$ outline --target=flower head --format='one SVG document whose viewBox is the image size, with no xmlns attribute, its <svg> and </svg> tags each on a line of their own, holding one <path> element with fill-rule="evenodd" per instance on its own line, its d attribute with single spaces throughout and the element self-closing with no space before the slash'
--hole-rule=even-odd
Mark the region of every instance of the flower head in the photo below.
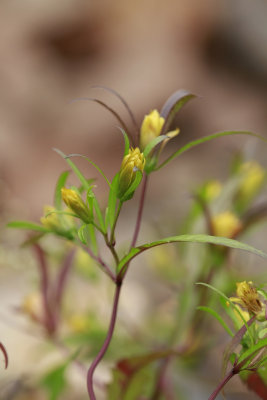
<svg viewBox="0 0 267 400">
<path fill-rule="evenodd" d="M 143 153 L 141 153 L 139 148 L 134 148 L 136 149 L 131 148 L 128 153 L 128 154 L 124 156 L 121 166 L 119 174 L 118 193 L 118 198 L 122 198 L 127 191 L 135 179 L 136 173 L 139 169 L 139 171 L 143 172 L 145 164 L 145 159 Z"/>
<path fill-rule="evenodd" d="M 204 187 L 204 196 L 206 201 L 208 201 L 208 202 L 213 200 L 219 196 L 222 190 L 222 184 L 217 180 L 211 180 L 207 182 Z"/>
<path fill-rule="evenodd" d="M 237 282 L 236 284 L 237 288 L 236 292 L 237 296 L 230 299 L 240 305 L 251 314 L 259 314 L 262 310 L 262 303 L 260 300 L 260 298 L 256 288 L 253 286 L 252 282 L 248 282 L 245 281 L 241 282 Z"/>
<path fill-rule="evenodd" d="M 55 231 L 58 231 L 62 229 L 60 218 L 58 214 L 57 215 L 56 210 L 54 207 L 50 206 L 46 205 L 48 206 L 44 206 L 44 216 L 39 219 L 44 227 Z"/>
<path fill-rule="evenodd" d="M 140 135 L 140 148 L 143 150 L 149 142 L 150 142 L 155 138 L 159 136 L 163 127 L 165 120 L 164 118 L 160 116 L 159 112 L 156 110 L 152 110 L 149 114 L 145 116 L 141 126 Z"/>
<path fill-rule="evenodd" d="M 74 190 L 63 187 L 61 190 L 62 199 L 70 210 L 71 210 L 80 218 L 85 222 L 88 223 L 90 222 L 90 218 L 89 211 L 86 205 L 79 194 Z"/>
<path fill-rule="evenodd" d="M 161 135 L 163 126 L 165 122 L 165 119 L 161 116 L 157 110 L 152 110 L 149 114 L 145 116 L 141 126 L 140 135 L 140 147 L 143 152 L 145 148 L 152 140 Z M 167 137 L 167 141 L 172 138 L 176 136 L 179 132 L 178 128 L 176 130 L 168 132 L 166 135 Z"/>
<path fill-rule="evenodd" d="M 229 211 L 224 212 L 214 216 L 212 219 L 212 224 L 215 236 L 218 236 L 231 238 L 235 236 L 240 230 L 242 228 L 242 224 L 241 222 L 236 215 Z"/>
<path fill-rule="evenodd" d="M 254 194 L 256 194 L 259 189 L 261 186 L 266 176 L 266 172 L 265 171 L 257 162 L 253 161 L 249 161 L 241 165 L 240 170 L 242 174 L 242 180 L 240 184 L 239 191 L 239 195 L 247 198 L 251 198 Z"/>
</svg>

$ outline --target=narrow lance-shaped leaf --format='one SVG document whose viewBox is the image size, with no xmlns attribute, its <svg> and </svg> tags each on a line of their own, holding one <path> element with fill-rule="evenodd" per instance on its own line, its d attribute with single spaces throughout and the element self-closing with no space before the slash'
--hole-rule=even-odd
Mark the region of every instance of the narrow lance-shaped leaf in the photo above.
<svg viewBox="0 0 267 400">
<path fill-rule="evenodd" d="M 104 102 L 96 98 L 84 97 L 82 98 L 78 98 L 73 100 L 73 102 L 75 101 L 79 101 L 83 100 L 87 101 L 91 101 L 95 102 L 99 104 L 109 111 L 110 111 L 111 115 L 112 113 L 126 132 L 128 132 L 129 131 L 127 126 L 119 115 L 114 109 L 109 106 Z"/>
<path fill-rule="evenodd" d="M 266 347 L 267 347 L 267 338 L 265 338 L 261 340 L 260 339 L 258 343 L 252 346 L 241 355 L 238 360 L 238 364 L 240 364 L 244 361 L 248 362 L 250 358 L 251 358 L 256 354 L 262 349 Z"/>
<path fill-rule="evenodd" d="M 205 286 L 212 290 L 216 293 L 222 297 L 229 303 L 239 316 L 242 321 L 243 321 L 244 325 L 239 331 L 240 332 L 239 336 L 237 332 L 232 340 L 232 341 L 235 345 L 232 350 L 234 350 L 235 346 L 240 343 L 241 340 L 246 332 L 247 330 L 251 340 L 252 345 L 254 342 L 253 336 L 249 330 L 249 326 L 252 324 L 253 320 L 250 322 L 251 321 L 246 321 L 243 315 L 240 310 L 231 299 L 226 296 L 223 292 L 211 285 L 203 282 L 198 282 L 195 284 Z"/>
<path fill-rule="evenodd" d="M 7 227 L 14 228 L 32 230 L 37 231 L 45 233 L 51 232 L 51 230 L 41 225 L 36 224 L 31 222 L 25 221 L 13 221 L 9 223 L 8 222 Z"/>
<path fill-rule="evenodd" d="M 67 179 L 69 175 L 69 171 L 66 171 L 62 173 L 58 179 L 55 190 L 54 199 L 54 204 L 56 209 L 61 210 L 62 208 L 62 202 L 61 189 L 65 186 Z"/>
<path fill-rule="evenodd" d="M 157 241 L 150 243 L 145 244 L 131 249 L 129 253 L 124 257 L 123 257 L 118 266 L 118 272 L 123 275 L 128 264 L 131 260 L 139 254 L 151 248 L 161 245 L 178 242 L 206 243 L 214 244 L 242 250 L 247 251 L 260 256 L 267 259 L 267 254 L 262 251 L 257 249 L 252 246 L 246 244 L 232 239 L 201 234 L 197 234 L 193 235 L 182 235 L 170 237 Z"/>
<path fill-rule="evenodd" d="M 128 112 L 133 123 L 136 129 L 138 130 L 138 126 L 136 120 L 136 119 L 130 107 L 126 101 L 118 92 L 111 88 L 105 86 L 97 85 L 93 85 L 92 88 L 99 88 L 107 91 L 115 95 L 122 103 L 125 107 Z"/>
<path fill-rule="evenodd" d="M 63 152 L 58 149 L 54 148 L 54 152 L 55 150 L 61 157 L 65 159 L 68 164 L 69 164 L 73 171 L 76 175 L 80 181 L 86 191 L 90 189 L 90 184 L 88 181 L 79 169 L 74 163 L 73 161 L 68 158 L 67 157 Z"/>
<path fill-rule="evenodd" d="M 94 166 L 94 167 L 102 176 L 105 180 L 109 186 L 111 185 L 108 179 L 100 167 L 96 166 L 98 165 L 96 164 L 86 156 L 81 154 L 77 154 L 73 153 L 74 154 L 70 154 L 64 157 L 67 159 L 68 159 L 72 157 L 81 157 L 86 159 L 90 164 Z"/>
<path fill-rule="evenodd" d="M 169 97 L 163 106 L 161 110 L 160 114 L 165 120 L 164 126 L 163 126 L 162 130 L 162 134 L 164 134 L 168 131 L 170 126 L 173 121 L 175 116 L 180 109 L 190 100 L 196 97 L 196 95 L 190 93 L 184 90 L 178 90 Z"/>
<path fill-rule="evenodd" d="M 106 212 L 106 228 L 108 228 L 108 224 L 111 228 L 112 227 L 114 222 L 115 216 L 116 207 L 117 201 L 117 190 L 119 178 L 119 173 L 117 173 L 113 179 L 110 190 L 109 195 L 108 202 L 108 206 Z"/>
<path fill-rule="evenodd" d="M 169 137 L 165 136 L 167 135 L 161 135 L 151 140 L 146 146 L 143 152 L 145 158 L 147 157 L 153 148 L 157 146 L 157 145 Z"/>
<path fill-rule="evenodd" d="M 204 311 L 208 313 L 217 319 L 217 320 L 230 336 L 233 337 L 234 335 L 233 333 L 221 316 L 214 310 L 212 308 L 205 306 L 198 306 L 197 309 L 200 310 Z"/>
<path fill-rule="evenodd" d="M 206 136 L 188 143 L 184 146 L 175 152 L 163 162 L 158 166 L 157 165 L 156 170 L 158 170 L 177 157 L 188 150 L 201 144 L 220 137 L 234 135 L 242 134 L 252 136 L 267 142 L 267 140 L 263 137 L 254 133 L 246 131 L 224 131 L 222 132 L 221 132 Z"/>
<path fill-rule="evenodd" d="M 124 156 L 128 154 L 130 146 L 130 144 L 129 139 L 127 134 L 122 128 L 118 127 L 122 134 L 123 134 L 124 140 Z"/>
</svg>

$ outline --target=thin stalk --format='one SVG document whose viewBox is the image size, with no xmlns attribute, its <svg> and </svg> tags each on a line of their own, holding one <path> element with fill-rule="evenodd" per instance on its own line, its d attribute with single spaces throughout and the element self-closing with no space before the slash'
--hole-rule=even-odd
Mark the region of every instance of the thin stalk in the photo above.
<svg viewBox="0 0 267 400">
<path fill-rule="evenodd" d="M 162 362 L 158 371 L 157 377 L 157 381 L 153 392 L 151 397 L 150 400 L 159 400 L 160 397 L 162 393 L 162 390 L 164 386 L 164 382 L 166 374 L 167 368 L 168 368 L 171 357 L 172 356 L 169 356 L 162 360 Z"/>
<path fill-rule="evenodd" d="M 39 263 L 41 292 L 42 294 L 44 311 L 45 315 L 45 321 L 44 321 L 47 332 L 52 336 L 55 331 L 56 327 L 54 315 L 51 306 L 49 299 L 49 290 L 50 282 L 48 268 L 46 261 L 44 252 L 40 245 L 36 244 L 33 247 L 36 253 Z"/>
<path fill-rule="evenodd" d="M 146 173 L 143 179 L 143 181 L 141 195 L 140 199 L 139 206 L 136 223 L 134 232 L 130 248 L 134 247 L 136 244 L 138 236 L 140 230 L 142 217 L 144 206 L 145 198 L 148 182 L 148 176 Z"/>
<path fill-rule="evenodd" d="M 115 275 L 109 266 L 105 263 L 103 259 L 99 256 L 94 255 L 94 254 L 89 247 L 83 246 L 83 249 L 89 254 L 91 258 L 97 262 L 102 268 L 105 273 L 110 277 L 113 282 L 116 282 L 116 277 Z"/>
<path fill-rule="evenodd" d="M 106 352 L 108 348 L 112 338 L 115 326 L 117 315 L 119 299 L 121 288 L 121 282 L 116 282 L 116 288 L 114 296 L 112 312 L 109 326 L 106 338 L 98 354 L 92 363 L 88 371 L 87 376 L 87 388 L 90 399 L 91 400 L 96 400 L 96 399 L 93 387 L 93 375 L 96 368 L 102 359 Z"/>
<path fill-rule="evenodd" d="M 118 206 L 115 218 L 111 231 L 110 237 L 109 244 L 114 247 L 115 241 L 115 230 L 119 215 L 120 215 L 120 213 L 122 206 L 123 203 L 120 201 Z"/>
<path fill-rule="evenodd" d="M 220 391 L 221 391 L 226 384 L 235 374 L 234 367 L 225 377 L 216 388 L 209 398 L 208 400 L 215 400 Z"/>
<path fill-rule="evenodd" d="M 55 300 L 57 308 L 58 314 L 59 317 L 62 300 L 62 299 L 64 292 L 65 285 L 70 272 L 75 254 L 75 249 L 73 248 L 67 255 L 64 260 L 58 275 L 56 283 L 55 294 Z"/>
</svg>

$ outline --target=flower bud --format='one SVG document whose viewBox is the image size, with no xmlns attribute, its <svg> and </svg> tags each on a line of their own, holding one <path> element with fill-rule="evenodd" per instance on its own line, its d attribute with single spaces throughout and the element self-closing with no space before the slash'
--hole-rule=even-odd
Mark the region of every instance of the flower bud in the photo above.
<svg viewBox="0 0 267 400">
<path fill-rule="evenodd" d="M 237 287 L 236 293 L 239 299 L 240 299 L 240 303 L 244 308 L 248 310 L 248 312 L 254 314 L 258 314 L 262 309 L 262 304 L 260 300 L 259 295 L 256 289 L 252 284 L 252 282 L 248 282 L 245 281 L 236 283 Z"/>
<path fill-rule="evenodd" d="M 242 197 L 249 198 L 253 197 L 258 191 L 263 183 L 266 176 L 266 172 L 265 171 L 257 162 L 253 161 L 249 161 L 241 165 L 240 170 L 242 174 L 242 181 L 241 181 L 238 194 Z"/>
<path fill-rule="evenodd" d="M 56 210 L 54 207 L 50 206 L 44 206 L 44 216 L 39 219 L 44 227 L 52 230 L 57 231 L 61 229 L 61 222 L 58 214 L 56 214 Z"/>
<path fill-rule="evenodd" d="M 238 217 L 231 212 L 230 211 L 226 211 L 213 217 L 212 220 L 212 226 L 214 231 L 214 235 L 216 236 L 232 238 L 233 237 L 241 230 L 242 226 L 242 224 Z"/>
<path fill-rule="evenodd" d="M 129 150 L 128 154 L 124 156 L 121 166 L 119 175 L 118 192 L 118 198 L 122 198 L 133 182 L 134 182 L 137 170 L 143 172 L 145 164 L 145 159 L 143 153 L 141 153 L 139 148 L 132 149 Z"/>
<path fill-rule="evenodd" d="M 63 187 L 61 190 L 62 199 L 70 210 L 71 210 L 81 219 L 85 222 L 88 223 L 90 222 L 90 218 L 89 211 L 86 205 L 79 194 L 74 190 L 65 188 Z"/>
<path fill-rule="evenodd" d="M 160 135 L 162 128 L 164 124 L 165 120 L 164 118 L 160 116 L 159 112 L 157 110 L 153 110 L 149 114 L 145 116 L 141 126 L 140 135 L 140 147 L 143 151 L 147 144 L 151 142 L 152 140 Z"/>
</svg>

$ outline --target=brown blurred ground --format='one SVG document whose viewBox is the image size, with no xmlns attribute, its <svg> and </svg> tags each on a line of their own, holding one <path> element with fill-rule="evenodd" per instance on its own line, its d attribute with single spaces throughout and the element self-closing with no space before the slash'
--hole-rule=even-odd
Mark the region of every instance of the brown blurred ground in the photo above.
<svg viewBox="0 0 267 400">
<path fill-rule="evenodd" d="M 116 127 L 117 123 L 101 106 L 88 102 L 70 102 L 77 97 L 96 96 L 112 105 L 129 122 L 126 112 L 117 100 L 103 91 L 89 88 L 95 84 L 105 85 L 118 90 L 130 104 L 139 121 L 153 108 L 159 108 L 173 91 L 183 88 L 202 96 L 183 109 L 176 121 L 182 132 L 169 147 L 174 148 L 191 139 L 220 130 L 235 129 L 251 130 L 266 136 L 267 70 L 267 24 L 267 4 L 262 1 L 200 0 L 134 1 L 87 1 L 79 0 L 66 2 L 2 0 L 0 7 L 0 88 L 0 207 L 2 211 L 8 210 L 9 218 L 39 219 L 43 204 L 51 203 L 56 180 L 61 171 L 67 168 L 64 162 L 51 148 L 56 147 L 67 153 L 84 153 L 98 163 L 111 178 L 120 165 L 122 150 L 122 138 Z M 178 200 L 185 208 L 189 189 L 200 179 L 226 176 L 232 151 L 244 149 L 249 158 L 254 156 L 266 166 L 266 150 L 254 140 L 238 137 L 219 140 L 193 150 L 152 178 L 149 207 L 145 211 L 154 218 L 166 210 L 176 210 Z M 15 270 L 8 277 L 2 272 L 1 279 L 7 291 L 1 290 L 5 301 L 3 306 L 17 303 L 26 290 L 28 277 Z M 9 347 L 18 342 L 9 332 L 15 332 L 6 327 L 1 330 L 12 356 L 22 350 Z M 22 335 L 24 342 L 20 362 L 15 363 L 15 372 L 23 370 L 24 358 L 33 341 Z M 84 171 L 88 168 L 88 177 L 97 175 L 85 161 L 78 161 Z M 17 261 L 1 258 L 1 265 L 10 266 Z M 27 264 L 28 260 L 20 257 L 20 262 Z M 10 292 L 10 287 L 15 288 L 16 295 Z M 99 193 L 103 193 L 101 179 Z"/>
<path fill-rule="evenodd" d="M 110 95 L 89 87 L 94 84 L 106 85 L 117 90 L 126 98 L 140 121 L 145 113 L 156 107 L 160 108 L 167 97 L 176 89 L 185 88 L 203 97 L 186 107 L 176 121 L 182 131 L 174 146 L 195 137 L 225 129 L 246 129 L 265 134 L 266 120 L 266 87 L 267 77 L 266 32 L 265 19 L 267 6 L 260 1 L 248 1 L 236 2 L 203 0 L 177 1 L 169 0 L 165 2 L 155 1 L 136 2 L 108 1 L 89 2 L 75 1 L 55 3 L 51 1 L 2 1 L 0 17 L 1 34 L 0 39 L 1 60 L 0 69 L 0 176 L 10 192 L 10 197 L 18 199 L 24 216 L 39 217 L 43 204 L 51 202 L 54 185 L 58 175 L 67 166 L 51 148 L 57 147 L 67 153 L 73 152 L 87 154 L 112 176 L 119 166 L 122 149 L 122 139 L 116 128 L 117 122 L 101 106 L 88 102 L 70 103 L 72 99 L 85 96 L 97 96 L 113 106 L 127 119 L 125 109 Z M 213 173 L 220 175 L 225 168 L 230 150 L 241 148 L 247 139 L 238 137 L 212 143 L 189 154 L 173 164 L 165 176 L 175 177 L 177 186 L 189 179 L 193 182 L 200 176 L 204 177 L 213 164 Z M 254 152 L 258 145 L 251 140 L 248 147 Z M 83 164 L 94 177 L 95 172 Z"/>
</svg>

